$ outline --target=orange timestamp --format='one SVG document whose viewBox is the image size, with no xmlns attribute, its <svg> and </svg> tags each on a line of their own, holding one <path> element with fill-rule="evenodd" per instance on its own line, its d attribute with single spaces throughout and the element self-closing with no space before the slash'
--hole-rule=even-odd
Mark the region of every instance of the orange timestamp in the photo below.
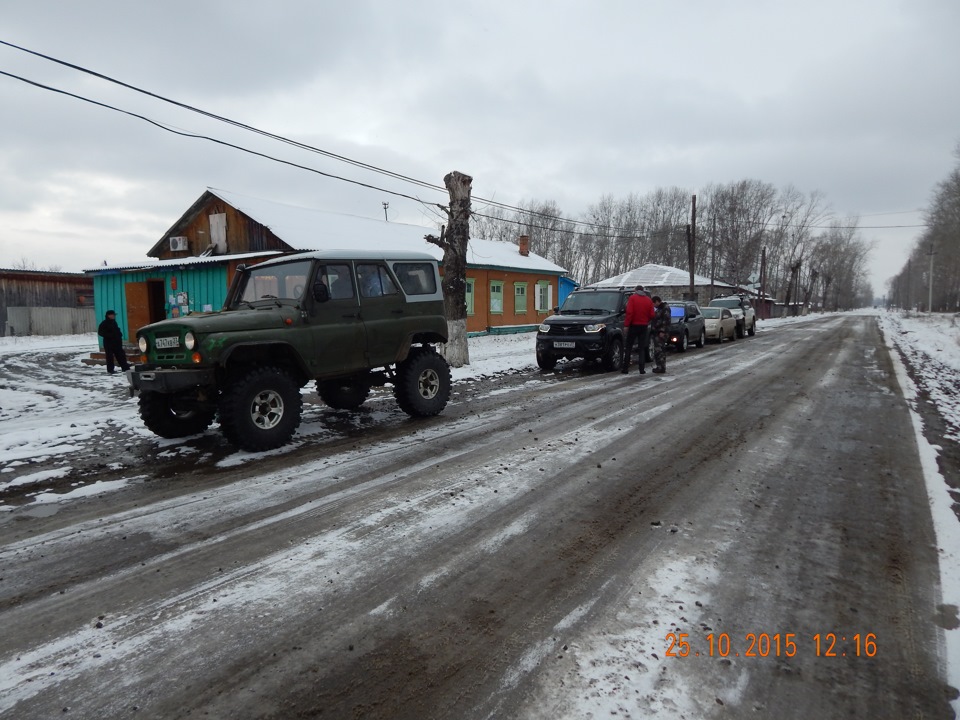
<svg viewBox="0 0 960 720">
<path fill-rule="evenodd" d="M 688 633 L 672 632 L 666 634 L 667 647 L 664 655 L 668 657 L 793 657 L 798 654 L 798 643 L 812 642 L 812 648 L 816 657 L 876 657 L 878 650 L 876 633 L 857 633 L 848 635 L 831 632 L 806 636 L 798 640 L 798 633 L 745 633 L 739 647 L 735 645 L 729 633 L 710 633 L 705 636 L 705 645 L 699 648 L 692 647 Z"/>
</svg>

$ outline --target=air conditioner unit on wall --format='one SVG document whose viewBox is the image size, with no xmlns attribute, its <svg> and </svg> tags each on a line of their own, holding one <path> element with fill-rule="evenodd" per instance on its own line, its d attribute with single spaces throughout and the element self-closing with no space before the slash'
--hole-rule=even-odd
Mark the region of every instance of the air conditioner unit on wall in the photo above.
<svg viewBox="0 0 960 720">
<path fill-rule="evenodd" d="M 184 251 L 188 250 L 188 238 L 185 236 L 171 236 L 169 239 L 169 246 L 171 251 Z"/>
</svg>

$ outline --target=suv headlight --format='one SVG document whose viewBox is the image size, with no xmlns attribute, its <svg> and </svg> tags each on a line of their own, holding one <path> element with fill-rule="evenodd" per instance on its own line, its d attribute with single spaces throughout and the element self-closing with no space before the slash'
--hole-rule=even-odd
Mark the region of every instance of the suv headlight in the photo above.
<svg viewBox="0 0 960 720">
<path fill-rule="evenodd" d="M 600 323 L 598 324 L 589 324 L 584 327 L 584 331 L 588 333 L 597 333 L 601 331 L 605 328 L 605 323 Z"/>
<path fill-rule="evenodd" d="M 540 324 L 538 328 L 538 331 L 542 333 L 549 333 L 551 327 L 547 324 Z"/>
<path fill-rule="evenodd" d="M 184 341 L 185 347 L 189 350 L 194 350 L 196 343 L 196 339 L 194 335 L 191 331 L 187 331 L 184 336 Z"/>
<path fill-rule="evenodd" d="M 140 336 L 138 339 L 138 346 L 141 352 L 142 353 L 146 353 L 148 349 L 148 342 L 145 336 Z"/>
</svg>

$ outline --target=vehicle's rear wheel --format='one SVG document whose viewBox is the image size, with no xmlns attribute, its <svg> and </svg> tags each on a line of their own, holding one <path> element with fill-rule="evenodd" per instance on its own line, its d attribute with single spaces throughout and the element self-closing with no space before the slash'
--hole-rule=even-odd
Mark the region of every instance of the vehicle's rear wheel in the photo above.
<svg viewBox="0 0 960 720">
<path fill-rule="evenodd" d="M 558 358 L 554 355 L 548 352 L 537 349 L 536 356 L 537 363 L 540 369 L 545 370 L 553 370 L 557 364 Z"/>
<path fill-rule="evenodd" d="M 364 381 L 345 380 L 317 381 L 317 389 L 319 395 L 325 404 L 334 409 L 347 410 L 353 410 L 359 408 L 365 401 L 369 395 L 370 385 Z"/>
<path fill-rule="evenodd" d="M 201 433 L 209 427 L 216 414 L 215 409 L 201 409 L 181 400 L 176 395 L 147 391 L 139 395 L 139 412 L 145 426 L 158 436 L 166 438 L 178 438 Z"/>
<path fill-rule="evenodd" d="M 622 338 L 616 336 L 610 342 L 606 353 L 603 358 L 603 368 L 608 371 L 619 370 L 624 362 L 624 351 Z"/>
<path fill-rule="evenodd" d="M 406 360 L 399 364 L 397 368 L 394 389 L 395 397 L 400 408 L 409 415 L 417 417 L 431 416 L 440 413 L 448 402 L 451 390 L 451 377 L 449 364 L 430 347 L 417 347 L 412 349 Z"/>
<path fill-rule="evenodd" d="M 703 348 L 706 343 L 706 338 L 705 329 L 701 329 L 700 335 L 699 335 L 698 339 L 695 344 L 697 348 Z"/>
<path fill-rule="evenodd" d="M 261 451 L 280 447 L 289 441 L 301 422 L 302 400 L 298 385 L 288 373 L 276 367 L 265 367 L 250 370 L 222 394 L 219 411 L 221 427 L 226 437 L 243 449 L 251 451 Z"/>
</svg>

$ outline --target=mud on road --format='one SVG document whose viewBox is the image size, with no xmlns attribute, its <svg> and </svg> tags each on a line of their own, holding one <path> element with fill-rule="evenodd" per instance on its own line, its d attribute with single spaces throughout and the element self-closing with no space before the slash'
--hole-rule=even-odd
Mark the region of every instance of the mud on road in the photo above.
<svg viewBox="0 0 960 720">
<path fill-rule="evenodd" d="M 546 374 L 525 371 L 458 385 L 446 413 L 424 422 L 410 421 L 385 397 L 352 414 L 310 404 L 296 444 L 273 453 L 237 454 L 213 432 L 181 443 L 160 442 L 121 422 L 72 455 L 69 482 L 128 480 L 124 489 L 59 505 L 55 514 L 31 515 L 29 505 L 0 516 L 0 710 L 17 717 L 434 718 L 642 716 L 657 712 L 669 717 L 952 717 L 940 669 L 942 632 L 937 623 L 937 559 L 925 492 L 905 404 L 875 324 L 870 317 L 842 317 L 760 333 L 755 338 L 670 357 L 667 377 L 607 374 L 586 366 Z M 748 655 L 750 636 L 789 636 L 796 648 Z M 692 651 L 683 657 L 666 657 L 681 633 Z M 123 415 L 122 399 L 109 411 Z"/>
</svg>

